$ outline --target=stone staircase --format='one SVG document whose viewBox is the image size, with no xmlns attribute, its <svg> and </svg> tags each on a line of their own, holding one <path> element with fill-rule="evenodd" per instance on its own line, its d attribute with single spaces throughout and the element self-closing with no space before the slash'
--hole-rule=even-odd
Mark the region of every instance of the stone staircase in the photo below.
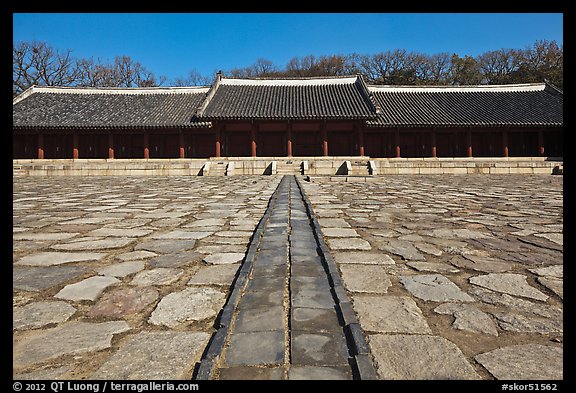
<svg viewBox="0 0 576 393">
<path fill-rule="evenodd" d="M 369 168 L 369 160 L 368 159 L 364 160 L 351 160 L 350 163 L 351 164 L 350 169 L 348 172 L 349 177 L 350 176 L 367 176 L 371 175 Z"/>
<path fill-rule="evenodd" d="M 207 161 L 203 167 L 202 176 L 225 176 L 227 173 L 228 161 Z"/>
<path fill-rule="evenodd" d="M 276 175 L 295 175 L 302 174 L 302 160 L 278 160 L 276 166 Z"/>
</svg>

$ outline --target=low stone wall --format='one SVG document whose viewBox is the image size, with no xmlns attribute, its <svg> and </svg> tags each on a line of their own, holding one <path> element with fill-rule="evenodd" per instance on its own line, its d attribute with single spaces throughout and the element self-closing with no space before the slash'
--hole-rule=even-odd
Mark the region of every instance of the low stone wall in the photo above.
<svg viewBox="0 0 576 393">
<path fill-rule="evenodd" d="M 300 157 L 296 158 L 280 157 L 228 157 L 230 158 L 187 159 L 77 159 L 13 160 L 13 176 L 197 176 L 201 175 L 212 176 L 296 174 L 314 176 L 327 176 L 346 175 L 347 162 L 370 162 L 370 170 L 366 169 L 366 177 L 387 175 L 422 174 L 563 174 L 563 158 L 534 157 L 482 158 L 382 158 L 370 159 L 366 157 Z"/>
</svg>

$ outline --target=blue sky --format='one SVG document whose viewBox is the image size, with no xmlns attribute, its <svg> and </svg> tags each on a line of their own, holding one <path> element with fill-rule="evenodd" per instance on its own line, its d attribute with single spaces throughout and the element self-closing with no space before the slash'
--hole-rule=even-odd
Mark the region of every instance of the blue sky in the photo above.
<svg viewBox="0 0 576 393">
<path fill-rule="evenodd" d="M 559 13 L 457 14 L 369 14 L 351 13 L 215 14 L 204 13 L 198 14 L 88 14 L 26 14 L 13 14 L 13 42 L 37 40 L 47 42 L 56 49 L 71 49 L 74 56 L 99 58 L 106 62 L 119 55 L 128 55 L 155 73 L 169 78 L 184 77 L 194 68 L 204 75 L 212 75 L 215 71 L 248 66 L 260 58 L 267 58 L 281 68 L 294 56 L 341 54 L 373 54 L 398 48 L 430 54 L 444 52 L 475 56 L 486 51 L 504 48 L 525 48 L 540 39 L 554 40 L 563 44 L 563 15 Z"/>
</svg>

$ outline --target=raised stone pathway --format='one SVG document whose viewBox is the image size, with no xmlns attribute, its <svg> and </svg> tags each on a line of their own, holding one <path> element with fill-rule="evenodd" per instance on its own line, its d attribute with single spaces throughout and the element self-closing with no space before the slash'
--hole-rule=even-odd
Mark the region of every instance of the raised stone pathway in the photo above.
<svg viewBox="0 0 576 393">
<path fill-rule="evenodd" d="M 340 322 L 343 318 L 338 304 L 340 299 L 333 297 L 334 286 L 325 270 L 325 260 L 315 237 L 313 227 L 300 190 L 293 176 L 285 176 L 281 182 L 272 200 L 260 237 L 252 242 L 257 249 L 252 260 L 242 269 L 250 272 L 245 281 L 237 281 L 235 290 L 239 292 L 239 299 L 229 305 L 233 313 L 224 312 L 227 316 L 220 321 L 223 332 L 221 340 L 214 340 L 202 365 L 199 369 L 198 378 L 205 379 L 357 379 L 370 372 L 370 367 L 356 363 L 356 350 L 353 339 L 349 348 L 344 328 Z M 364 339 L 360 336 L 358 340 L 366 347 Z M 346 232 L 333 234 L 339 236 Z"/>
<path fill-rule="evenodd" d="M 173 379 L 206 378 L 206 370 L 214 371 L 209 378 L 230 379 L 550 379 L 563 379 L 563 177 L 546 175 L 384 176 L 369 182 L 308 182 L 290 177 L 269 176 L 209 177 L 74 177 L 15 178 L 13 184 L 13 378 L 18 379 Z M 215 343 L 221 345 L 218 354 L 209 352 Z"/>
</svg>

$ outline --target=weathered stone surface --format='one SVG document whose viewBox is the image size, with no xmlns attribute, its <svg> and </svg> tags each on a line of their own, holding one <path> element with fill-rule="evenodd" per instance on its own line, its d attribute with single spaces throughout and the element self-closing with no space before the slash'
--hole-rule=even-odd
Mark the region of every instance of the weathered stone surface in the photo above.
<svg viewBox="0 0 576 393">
<path fill-rule="evenodd" d="M 358 238 L 333 238 L 331 239 L 327 239 L 327 243 L 332 250 L 371 250 L 372 248 L 370 244 L 365 240 Z"/>
<path fill-rule="evenodd" d="M 341 265 L 340 268 L 346 289 L 352 292 L 371 293 L 386 293 L 388 289 L 392 284 L 388 276 L 382 266 L 374 265 Z"/>
<path fill-rule="evenodd" d="M 223 231 L 215 232 L 214 235 L 219 237 L 236 238 L 249 238 L 252 236 L 252 232 L 248 231 L 247 231 L 226 230 L 228 231 Z"/>
<path fill-rule="evenodd" d="M 451 342 L 442 337 L 423 335 L 391 335 L 378 334 L 369 336 L 369 344 L 377 366 L 377 372 L 382 379 L 403 380 L 475 380 L 480 378 L 466 359 L 458 347 Z"/>
<path fill-rule="evenodd" d="M 91 318 L 100 317 L 115 317 L 119 318 L 131 314 L 138 313 L 146 307 L 154 302 L 158 299 L 159 295 L 158 291 L 154 287 L 137 288 L 131 287 L 117 289 L 106 294 L 91 308 L 88 314 Z"/>
<path fill-rule="evenodd" d="M 73 369 L 71 366 L 62 366 L 60 367 L 52 368 L 36 370 L 31 372 L 25 373 L 13 374 L 13 380 L 48 380 L 71 379 L 63 377 Z"/>
<path fill-rule="evenodd" d="M 322 231 L 323 235 L 327 237 L 344 238 L 360 237 L 359 236 L 359 235 L 354 229 L 348 228 L 323 228 Z"/>
<path fill-rule="evenodd" d="M 120 282 L 119 280 L 113 277 L 101 276 L 93 276 L 74 284 L 70 284 L 66 286 L 55 295 L 54 297 L 62 299 L 75 301 L 88 300 L 93 301 L 100 296 L 101 293 L 108 287 Z"/>
<path fill-rule="evenodd" d="M 170 253 L 176 253 L 194 248 L 196 240 L 192 239 L 186 240 L 176 240 L 166 239 L 164 240 L 147 240 L 137 243 L 134 248 L 136 250 L 146 250 L 154 252 L 161 254 Z"/>
<path fill-rule="evenodd" d="M 274 306 L 272 307 L 259 307 L 247 309 L 245 308 L 239 310 L 236 320 L 235 331 L 236 332 L 274 331 L 272 330 L 283 331 L 284 327 L 284 311 L 283 306 Z"/>
<path fill-rule="evenodd" d="M 151 258 L 157 256 L 158 254 L 149 251 L 143 250 L 136 250 L 138 251 L 134 251 L 117 255 L 116 258 L 122 261 L 128 261 L 141 260 Z"/>
<path fill-rule="evenodd" d="M 333 257 L 338 264 L 372 264 L 376 265 L 381 264 L 388 265 L 395 264 L 395 261 L 388 255 L 384 253 L 366 252 L 351 251 L 347 252 L 337 252 L 333 253 Z"/>
<path fill-rule="evenodd" d="M 498 336 L 498 331 L 494 322 L 489 315 L 474 306 L 469 304 L 453 303 L 445 303 L 435 308 L 434 311 L 440 314 L 448 314 L 453 315 L 455 319 L 452 325 L 455 329 L 463 330 L 477 333 L 481 333 Z"/>
<path fill-rule="evenodd" d="M 463 254 L 462 257 L 458 257 L 452 258 L 450 262 L 455 266 L 465 269 L 469 269 L 481 272 L 492 273 L 506 272 L 511 270 L 516 265 L 514 264 L 493 258 L 467 254 Z"/>
<path fill-rule="evenodd" d="M 156 268 L 175 268 L 196 263 L 201 261 L 204 255 L 199 253 L 195 251 L 188 250 L 175 253 L 164 254 L 153 258 L 148 261 L 148 266 Z"/>
<path fill-rule="evenodd" d="M 411 294 L 423 300 L 439 302 L 471 302 L 475 300 L 464 292 L 456 285 L 454 283 L 444 276 L 439 274 L 432 274 L 428 275 L 401 276 L 400 281 Z"/>
<path fill-rule="evenodd" d="M 174 231 L 159 233 L 157 233 L 150 235 L 150 238 L 155 239 L 178 239 L 191 240 L 189 239 L 195 240 L 202 239 L 213 234 L 213 232 L 197 231 L 199 232 L 183 231 L 176 230 Z"/>
<path fill-rule="evenodd" d="M 410 267 L 419 271 L 441 273 L 458 273 L 460 270 L 450 265 L 445 263 L 431 262 L 407 262 L 406 265 Z"/>
<path fill-rule="evenodd" d="M 41 252 L 22 257 L 14 264 L 18 265 L 39 266 L 50 266 L 78 262 L 99 261 L 107 255 L 106 253 L 82 253 L 46 252 Z"/>
<path fill-rule="evenodd" d="M 204 257 L 203 261 L 207 263 L 216 265 L 219 264 L 232 264 L 241 262 L 244 259 L 245 255 L 244 253 L 215 253 Z"/>
<path fill-rule="evenodd" d="M 86 234 L 89 236 L 95 236 L 110 237 L 108 236 L 117 237 L 140 237 L 145 236 L 153 232 L 152 230 L 148 229 L 130 229 L 124 228 L 120 229 L 114 228 L 110 228 L 102 227 L 104 228 L 99 228 Z"/>
<path fill-rule="evenodd" d="M 318 221 L 322 229 L 323 228 L 350 228 L 350 226 L 347 221 L 341 218 L 322 218 L 318 219 Z"/>
<path fill-rule="evenodd" d="M 443 252 L 442 251 L 431 244 L 423 242 L 415 242 L 414 245 L 419 251 L 432 255 L 437 256 L 441 256 Z"/>
<path fill-rule="evenodd" d="M 225 356 L 225 364 L 232 366 L 269 365 L 275 365 L 282 364 L 284 360 L 284 331 L 267 331 L 265 332 L 237 333 L 232 335 L 229 347 Z"/>
<path fill-rule="evenodd" d="M 140 271 L 144 269 L 144 261 L 129 261 L 127 262 L 119 263 L 97 269 L 97 272 L 101 275 L 121 278 Z"/>
<path fill-rule="evenodd" d="M 380 248 L 389 252 L 393 254 L 401 256 L 405 260 L 420 261 L 424 261 L 426 260 L 425 256 L 420 253 L 410 242 L 399 240 L 394 239 L 390 239 L 380 246 Z"/>
<path fill-rule="evenodd" d="M 352 376 L 349 367 L 343 367 L 299 366 L 292 366 L 289 371 L 288 378 L 290 380 L 351 380 Z"/>
<path fill-rule="evenodd" d="M 342 332 L 332 333 L 317 333 L 292 331 L 291 348 L 291 363 L 295 365 L 329 366 L 348 365 L 348 351 L 345 339 Z"/>
<path fill-rule="evenodd" d="M 72 233 L 58 232 L 54 233 L 44 232 L 42 233 L 19 233 L 13 235 L 13 240 L 21 240 L 44 241 L 54 241 L 68 239 L 74 237 L 80 233 Z"/>
<path fill-rule="evenodd" d="M 550 265 L 552 266 L 548 266 L 539 268 L 527 269 L 531 272 L 540 276 L 552 277 L 557 278 L 563 278 L 563 265 Z"/>
<path fill-rule="evenodd" d="M 183 273 L 184 275 L 184 270 L 180 269 L 174 269 L 166 267 L 159 267 L 159 268 L 147 270 L 144 270 L 135 275 L 130 284 L 135 285 L 141 286 L 152 285 L 169 285 L 178 280 Z"/>
<path fill-rule="evenodd" d="M 353 306 L 358 316 L 361 325 L 365 331 L 388 333 L 401 333 L 430 334 L 432 333 L 420 309 L 411 298 L 402 296 L 392 296 L 358 295 L 353 297 Z"/>
<path fill-rule="evenodd" d="M 190 379 L 194 365 L 199 360 L 204 349 L 208 342 L 210 335 L 204 332 L 185 332 L 163 331 L 161 332 L 141 332 L 135 335 L 127 342 L 105 363 L 90 377 L 94 379 L 131 380 L 165 380 Z"/>
<path fill-rule="evenodd" d="M 432 237 L 443 238 L 452 238 L 475 239 L 483 239 L 493 237 L 488 234 L 480 231 L 475 231 L 468 229 L 452 229 L 442 228 L 432 230 L 428 235 Z"/>
<path fill-rule="evenodd" d="M 477 299 L 485 303 L 496 305 L 500 305 L 525 313 L 539 315 L 550 319 L 561 320 L 563 315 L 562 309 L 546 304 L 532 302 L 528 300 L 508 295 L 508 294 L 496 292 L 480 287 L 473 287 L 469 289 L 468 293 L 472 295 Z"/>
<path fill-rule="evenodd" d="M 72 251 L 89 250 L 112 249 L 124 247 L 136 241 L 134 238 L 105 238 L 107 239 L 78 241 L 58 244 L 51 246 L 52 249 L 61 250 Z"/>
<path fill-rule="evenodd" d="M 536 280 L 541 284 L 544 285 L 544 286 L 552 291 L 562 299 L 563 299 L 563 279 L 561 279 L 550 277 L 540 277 Z"/>
<path fill-rule="evenodd" d="M 65 302 L 59 301 L 41 301 L 37 302 L 31 303 L 21 307 L 13 307 L 13 329 L 17 330 L 32 329 L 42 327 L 49 324 L 65 322 L 67 320 L 76 312 L 76 308 Z"/>
<path fill-rule="evenodd" d="M 563 245 L 563 234 L 561 233 L 537 233 L 533 236 L 541 237 L 560 245 Z"/>
<path fill-rule="evenodd" d="M 480 354 L 473 358 L 488 370 L 496 379 L 503 380 L 563 380 L 563 349 L 559 347 L 536 344 L 526 344 L 524 345 L 515 345 L 496 349 L 492 351 Z"/>
<path fill-rule="evenodd" d="M 230 286 L 234 279 L 236 273 L 240 265 L 215 265 L 203 267 L 193 275 L 187 284 L 190 285 L 215 285 Z"/>
<path fill-rule="evenodd" d="M 130 329 L 128 325 L 125 321 L 113 321 L 101 323 L 69 322 L 57 327 L 41 331 L 24 337 L 20 340 L 14 343 L 13 352 L 13 365 L 15 368 L 24 367 L 55 358 L 62 355 L 74 355 L 102 350 L 110 347 L 113 335 L 127 331 Z"/>
<path fill-rule="evenodd" d="M 544 301 L 549 297 L 531 286 L 526 282 L 526 276 L 514 273 L 492 273 L 485 275 L 472 277 L 469 279 L 470 283 L 492 290 L 512 295 Z"/>
<path fill-rule="evenodd" d="M 76 266 L 54 266 L 52 267 L 28 267 L 24 268 L 16 267 L 13 268 L 13 285 L 14 289 L 30 291 L 40 291 L 60 284 L 73 278 L 83 275 L 88 269 L 84 267 Z"/>
<path fill-rule="evenodd" d="M 202 219 L 193 221 L 185 226 L 188 227 L 198 227 L 202 228 L 207 227 L 221 227 L 225 225 L 226 223 L 226 219 L 218 218 L 212 218 L 208 219 Z"/>
<path fill-rule="evenodd" d="M 223 306 L 226 298 L 225 293 L 212 288 L 200 287 L 187 288 L 182 291 L 170 293 L 161 300 L 149 318 L 148 322 L 155 325 L 162 325 L 174 328 L 190 321 L 198 321 L 215 317 Z"/>
<path fill-rule="evenodd" d="M 500 329 L 514 332 L 546 334 L 551 333 L 563 333 L 562 319 L 553 319 L 531 316 L 526 316 L 514 313 L 495 311 L 491 313 L 497 318 Z"/>
<path fill-rule="evenodd" d="M 229 367 L 220 369 L 218 380 L 283 380 L 284 372 L 283 367 L 269 368 L 242 366 L 238 366 L 234 367 Z"/>
<path fill-rule="evenodd" d="M 243 245 L 221 244 L 211 244 L 207 245 L 203 245 L 196 248 L 195 249 L 196 252 L 207 255 L 217 253 L 223 252 L 240 253 L 245 253 L 247 249 L 247 245 Z"/>
<path fill-rule="evenodd" d="M 291 311 L 291 329 L 301 331 L 321 332 L 334 331 L 341 331 L 341 328 L 339 324 L 338 318 L 334 309 L 304 308 L 293 308 Z"/>
</svg>

